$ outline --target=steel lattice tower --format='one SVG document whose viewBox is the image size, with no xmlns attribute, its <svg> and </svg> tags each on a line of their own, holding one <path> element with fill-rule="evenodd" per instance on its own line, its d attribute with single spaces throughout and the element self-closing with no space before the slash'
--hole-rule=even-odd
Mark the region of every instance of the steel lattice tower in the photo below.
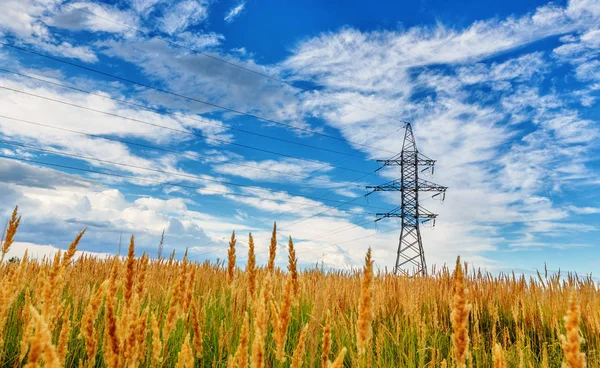
<svg viewBox="0 0 600 368">
<path fill-rule="evenodd" d="M 376 222 L 384 218 L 396 217 L 402 219 L 402 224 L 394 272 L 397 274 L 401 273 L 411 276 L 419 275 L 427 276 L 427 268 L 419 224 L 431 221 L 434 225 L 437 215 L 419 205 L 419 192 L 436 192 L 432 197 L 442 196 L 442 201 L 445 197 L 446 187 L 419 178 L 420 173 L 430 172 L 433 176 L 435 161 L 420 153 L 417 148 L 411 125 L 407 122 L 402 151 L 398 155 L 386 160 L 376 160 L 383 164 L 378 170 L 386 166 L 401 166 L 401 178 L 376 186 L 366 186 L 371 190 L 367 195 L 380 191 L 401 191 L 401 205 L 387 213 L 378 213 Z"/>
</svg>

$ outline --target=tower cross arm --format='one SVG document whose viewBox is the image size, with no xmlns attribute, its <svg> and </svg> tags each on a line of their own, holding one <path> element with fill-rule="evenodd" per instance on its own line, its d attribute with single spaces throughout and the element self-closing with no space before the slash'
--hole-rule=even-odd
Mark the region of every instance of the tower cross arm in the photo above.
<svg viewBox="0 0 600 368">
<path fill-rule="evenodd" d="M 368 195 L 374 192 L 383 191 L 399 191 L 406 190 L 419 191 L 434 192 L 445 193 L 448 187 L 433 183 L 423 179 L 418 179 L 416 186 L 414 182 L 403 182 L 398 179 L 397 180 L 393 180 L 377 186 L 366 186 L 366 189 L 371 191 L 366 195 Z"/>
<path fill-rule="evenodd" d="M 445 193 L 448 188 L 448 187 L 444 186 L 422 179 L 418 179 L 417 187 L 419 191 L 437 192 L 441 193 Z"/>
</svg>

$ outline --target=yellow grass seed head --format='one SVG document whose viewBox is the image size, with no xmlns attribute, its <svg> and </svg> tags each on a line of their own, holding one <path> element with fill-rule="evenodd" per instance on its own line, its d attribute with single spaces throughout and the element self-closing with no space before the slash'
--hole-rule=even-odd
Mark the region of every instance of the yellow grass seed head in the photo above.
<svg viewBox="0 0 600 368">
<path fill-rule="evenodd" d="M 294 295 L 298 295 L 299 284 L 297 268 L 297 259 L 295 250 L 292 238 L 290 235 L 288 245 L 288 270 L 292 277 L 293 285 L 293 291 Z"/>
<path fill-rule="evenodd" d="M 95 362 L 95 357 L 98 343 L 96 335 L 96 330 L 94 324 L 107 288 L 109 281 L 107 280 L 102 283 L 93 296 L 86 308 L 82 318 L 80 334 L 84 337 L 87 354 L 88 365 L 94 366 Z"/>
<path fill-rule="evenodd" d="M 332 363 L 328 363 L 328 368 L 342 368 L 344 365 L 344 360 L 347 350 L 344 346 L 336 358 Z"/>
<path fill-rule="evenodd" d="M 358 320 L 356 325 L 357 347 L 359 358 L 365 354 L 372 336 L 373 306 L 373 262 L 371 256 L 371 248 L 369 248 L 365 260 L 365 265 L 361 282 L 361 289 L 358 310 Z"/>
<path fill-rule="evenodd" d="M 160 337 L 160 330 L 158 321 L 155 313 L 152 313 L 151 318 L 151 329 L 152 351 L 152 363 L 156 366 L 160 366 L 162 361 L 162 343 Z"/>
<path fill-rule="evenodd" d="M 568 309 L 564 319 L 566 332 L 566 336 L 561 335 L 560 338 L 564 356 L 566 363 L 562 365 L 565 368 L 586 368 L 586 363 L 585 354 L 581 352 L 581 344 L 583 340 L 580 335 L 579 326 L 581 317 L 580 308 L 574 291 L 572 291 L 570 295 Z"/>
<path fill-rule="evenodd" d="M 277 230 L 276 223 L 275 221 L 273 228 L 270 244 L 269 251 L 268 271 L 273 273 L 275 266 L 276 251 L 277 245 Z"/>
<path fill-rule="evenodd" d="M 227 275 L 228 281 L 230 284 L 233 280 L 236 261 L 236 253 L 235 244 L 236 246 L 235 230 L 232 234 L 231 239 L 229 243 L 228 256 L 228 262 Z"/>
<path fill-rule="evenodd" d="M 284 363 L 286 359 L 285 352 L 285 346 L 287 338 L 287 333 L 288 327 L 291 317 L 293 298 L 293 278 L 290 272 L 287 277 L 284 291 L 283 298 L 278 308 L 273 304 L 273 308 L 274 321 L 273 319 L 274 329 L 273 336 L 276 346 L 276 357 L 280 362 Z"/>
<path fill-rule="evenodd" d="M 504 353 L 501 345 L 497 343 L 496 343 L 493 348 L 492 356 L 493 358 L 493 368 L 504 368 L 506 367 L 504 359 Z"/>
<path fill-rule="evenodd" d="M 120 332 L 118 329 L 118 318 L 116 314 L 116 304 L 117 278 L 120 262 L 117 256 L 113 261 L 109 282 L 109 286 L 106 299 L 105 324 L 105 343 L 104 356 L 106 364 L 110 368 L 118 368 L 121 355 L 120 342 Z"/>
<path fill-rule="evenodd" d="M 88 228 L 84 228 L 76 237 L 70 245 L 69 244 L 68 250 L 64 253 L 63 260 L 63 268 L 69 265 L 76 252 L 77 248 L 77 246 L 85 233 L 87 229 Z"/>
<path fill-rule="evenodd" d="M 252 368 L 262 368 L 265 364 L 265 339 L 268 331 L 269 321 L 269 314 L 268 309 L 271 304 L 272 294 L 272 283 L 271 274 L 268 274 L 264 281 L 260 296 L 253 306 L 254 314 L 254 336 L 252 344 L 251 359 L 251 364 Z"/>
<path fill-rule="evenodd" d="M 321 360 L 321 368 L 327 368 L 327 364 L 329 360 L 329 352 L 330 354 L 332 340 L 331 339 L 331 314 L 329 310 L 327 312 L 325 323 L 323 327 L 323 332 Z"/>
<path fill-rule="evenodd" d="M 29 308 L 32 318 L 35 324 L 35 332 L 31 342 L 31 347 L 28 358 L 28 361 L 24 368 L 38 367 L 39 358 L 43 359 L 45 368 L 59 368 L 61 366 L 58 354 L 52 343 L 52 335 L 44 318 L 34 307 L 30 305 Z"/>
<path fill-rule="evenodd" d="M 248 274 L 248 281 L 249 285 L 248 286 L 250 294 L 253 298 L 255 292 L 256 286 L 256 263 L 255 252 L 254 247 L 255 247 L 253 238 L 250 232 L 249 237 L 248 261 L 246 271 Z"/>
<path fill-rule="evenodd" d="M 189 334 L 187 334 L 181 349 L 178 355 L 177 360 L 176 368 L 192 368 L 194 365 L 194 358 L 190 344 L 190 339 Z"/>
<path fill-rule="evenodd" d="M 134 267 L 135 263 L 135 244 L 134 237 L 132 234 L 130 241 L 128 252 L 126 267 L 126 273 L 124 289 L 124 293 L 125 305 L 129 305 L 132 297 L 134 281 L 135 271 Z"/>
<path fill-rule="evenodd" d="M 291 367 L 289 368 L 301 368 L 303 364 L 303 360 L 305 352 L 306 342 L 306 336 L 307 338 L 309 324 L 307 322 L 303 328 L 300 333 L 296 347 L 293 353 Z"/>
<path fill-rule="evenodd" d="M 194 349 L 195 357 L 199 359 L 202 357 L 203 351 L 203 333 L 202 329 L 203 321 L 203 314 L 201 310 L 199 310 L 195 303 L 192 303 L 192 315 L 193 321 L 192 325 L 193 329 L 193 345 Z"/>
<path fill-rule="evenodd" d="M 249 342 L 249 317 L 247 311 L 244 316 L 244 320 L 242 325 L 242 329 L 240 335 L 240 340 L 239 345 L 234 357 L 234 360 L 237 368 L 247 368 L 249 356 L 248 352 Z"/>
<path fill-rule="evenodd" d="M 455 270 L 453 276 L 453 282 L 452 286 L 453 292 L 453 296 L 451 306 L 451 319 L 453 330 L 452 340 L 453 342 L 453 349 L 456 360 L 456 366 L 459 368 L 465 368 L 469 347 L 468 322 L 469 314 L 471 307 L 467 302 L 465 280 L 460 260 L 458 256 Z"/>
<path fill-rule="evenodd" d="M 18 228 L 21 220 L 21 216 L 17 217 L 18 213 L 18 206 L 16 206 L 13 211 L 12 215 L 7 227 L 5 237 L 1 247 L 0 264 L 3 262 L 6 253 L 7 253 L 14 241 L 14 238 Z"/>
<path fill-rule="evenodd" d="M 67 354 L 68 342 L 69 337 L 71 332 L 71 321 L 70 323 L 71 307 L 69 303 L 66 310 L 63 314 L 62 319 L 62 324 L 58 344 L 58 351 L 57 351 L 61 365 L 64 366 L 66 354 Z"/>
</svg>

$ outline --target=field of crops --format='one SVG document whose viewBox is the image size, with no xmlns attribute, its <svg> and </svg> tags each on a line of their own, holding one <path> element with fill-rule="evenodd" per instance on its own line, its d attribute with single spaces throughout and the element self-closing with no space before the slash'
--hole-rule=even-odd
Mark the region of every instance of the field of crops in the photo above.
<svg viewBox="0 0 600 368">
<path fill-rule="evenodd" d="M 534 279 L 513 275 L 494 276 L 467 269 L 458 260 L 454 273 L 442 268 L 431 276 L 412 279 L 374 272 L 370 249 L 366 255 L 364 269 L 353 272 L 327 272 L 316 269 L 298 269 L 293 243 L 290 238 L 288 249 L 278 249 L 274 229 L 269 264 L 255 265 L 253 239 L 249 236 L 248 264 L 236 265 L 235 236 L 230 243 L 227 262 L 219 265 L 166 259 L 152 259 L 148 256 L 134 257 L 134 240 L 132 236 L 127 257 L 104 260 L 89 257 L 73 258 L 83 231 L 65 252 L 47 260 L 5 260 L 4 256 L 14 241 L 19 223 L 16 209 L 4 237 L 0 270 L 0 366 L 7 367 L 302 367 L 523 367 L 600 367 L 600 303 L 598 287 L 591 278 L 581 279 L 573 275 L 539 275 Z M 290 264 L 283 270 L 274 265 L 276 252 L 288 252 Z"/>
</svg>

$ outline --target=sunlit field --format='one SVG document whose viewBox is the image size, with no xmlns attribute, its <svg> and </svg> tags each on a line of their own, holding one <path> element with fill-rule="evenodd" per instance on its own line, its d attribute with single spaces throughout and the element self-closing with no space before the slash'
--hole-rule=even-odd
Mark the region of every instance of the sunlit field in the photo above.
<svg viewBox="0 0 600 368">
<path fill-rule="evenodd" d="M 384 273 L 374 273 L 370 250 L 365 249 L 365 266 L 357 271 L 325 271 L 318 269 L 298 269 L 292 238 L 287 249 L 278 249 L 274 229 L 268 265 L 255 264 L 253 236 L 244 234 L 249 241 L 248 264 L 236 264 L 236 234 L 231 238 L 227 261 L 222 264 L 201 263 L 171 258 L 152 259 L 147 255 L 134 257 L 135 243 L 132 236 L 127 257 L 104 259 L 83 256 L 74 260 L 75 249 L 85 232 L 78 234 L 68 250 L 50 259 L 4 259 L 18 233 L 19 218 L 16 209 L 4 236 L 0 269 L 0 367 L 390 367 L 600 367 L 600 300 L 597 286 L 591 278 L 581 279 L 574 275 L 539 274 L 534 278 L 511 274 L 495 276 L 468 268 L 458 260 L 454 271 L 442 268 L 428 277 L 407 278 Z M 277 252 L 288 253 L 289 265 L 284 269 L 277 268 L 274 262 Z"/>
</svg>

